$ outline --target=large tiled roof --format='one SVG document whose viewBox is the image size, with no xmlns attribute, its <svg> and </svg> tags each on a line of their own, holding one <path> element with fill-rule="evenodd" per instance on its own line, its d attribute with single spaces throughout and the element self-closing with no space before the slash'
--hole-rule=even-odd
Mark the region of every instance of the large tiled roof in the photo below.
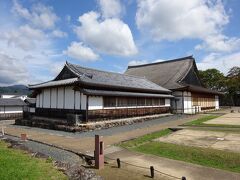
<svg viewBox="0 0 240 180">
<path fill-rule="evenodd" d="M 27 104 L 25 102 L 18 98 L 0 98 L 0 106 L 23 106 Z"/>
<path fill-rule="evenodd" d="M 139 77 L 131 75 L 125 75 L 123 74 L 104 71 L 88 68 L 73 64 L 67 63 L 66 63 L 65 67 L 66 67 L 72 72 L 75 74 L 76 78 L 67 79 L 61 80 L 55 80 L 35 85 L 31 85 L 29 86 L 31 89 L 42 88 L 46 87 L 63 85 L 70 84 L 77 82 L 81 84 L 100 87 L 100 88 L 105 87 L 118 88 L 121 90 L 143 90 L 145 91 L 170 93 L 171 92 L 167 89 L 162 87 L 150 81 L 143 77 Z"/>
<path fill-rule="evenodd" d="M 186 74 L 192 66 L 194 60 L 192 56 L 188 56 L 190 57 L 186 57 L 178 59 L 166 61 L 147 64 L 134 66 L 128 66 L 128 68 L 125 73 L 125 74 L 145 77 L 151 81 L 156 83 L 157 84 L 169 89 L 174 89 L 183 87 L 178 81 L 182 79 Z"/>
</svg>

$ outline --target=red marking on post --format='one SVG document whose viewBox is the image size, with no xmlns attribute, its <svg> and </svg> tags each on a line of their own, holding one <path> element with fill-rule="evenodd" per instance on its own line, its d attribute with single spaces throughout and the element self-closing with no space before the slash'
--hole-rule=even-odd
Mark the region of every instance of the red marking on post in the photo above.
<svg viewBox="0 0 240 180">
<path fill-rule="evenodd" d="M 23 133 L 25 134 L 21 134 L 21 139 L 22 141 L 26 141 L 27 139 L 27 134 Z"/>
<path fill-rule="evenodd" d="M 95 155 L 94 153 L 95 159 L 95 167 L 98 169 L 104 168 L 104 146 L 103 137 L 98 135 L 95 135 Z"/>
</svg>

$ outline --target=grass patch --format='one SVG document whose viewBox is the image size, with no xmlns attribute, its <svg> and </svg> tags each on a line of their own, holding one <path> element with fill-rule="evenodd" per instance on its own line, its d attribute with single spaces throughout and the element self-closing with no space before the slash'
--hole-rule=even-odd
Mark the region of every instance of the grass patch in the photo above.
<svg viewBox="0 0 240 180">
<path fill-rule="evenodd" d="M 24 151 L 16 149 L 10 149 L 8 148 L 8 144 L 2 141 L 0 141 L 0 178 L 1 180 L 18 179 L 55 179 L 67 179 L 67 177 L 61 172 L 54 168 L 51 162 L 46 161 L 46 159 L 41 159 L 32 157 Z"/>
<path fill-rule="evenodd" d="M 205 124 L 204 122 L 220 117 L 222 115 L 208 115 L 204 116 L 190 122 L 188 122 L 182 125 L 185 126 L 192 126 L 207 127 L 216 127 L 231 128 L 240 128 L 240 125 L 234 125 L 218 124 Z"/>
<path fill-rule="evenodd" d="M 190 122 L 185 123 L 184 125 L 196 126 L 201 125 L 205 122 L 216 118 L 221 116 L 219 115 L 206 115 L 208 116 L 204 116 Z"/>
<path fill-rule="evenodd" d="M 166 130 L 163 130 L 149 134 L 147 134 L 145 135 L 132 140 L 121 143 L 120 146 L 126 148 L 130 148 L 141 145 L 152 140 L 162 136 L 164 136 L 171 133 L 172 131 L 168 129 L 164 129 Z"/>
<path fill-rule="evenodd" d="M 168 129 L 150 134 L 145 135 L 136 139 L 124 142 L 119 145 L 130 150 L 139 152 L 168 158 L 192 163 L 210 167 L 222 169 L 235 172 L 240 172 L 240 153 L 236 153 L 218 150 L 207 148 L 193 147 L 161 142 L 156 142 L 151 140 L 166 135 L 172 132 Z M 203 119 L 206 120 L 206 118 Z"/>
<path fill-rule="evenodd" d="M 192 147 L 168 143 L 158 142 L 149 142 L 149 143 L 132 148 L 132 150 L 148 154 L 152 154 L 155 155 L 172 159 L 179 160 L 183 161 L 211 167 L 222 169 L 235 172 L 240 172 L 240 155 L 239 153 L 227 152 L 224 151 L 207 148 Z"/>
</svg>

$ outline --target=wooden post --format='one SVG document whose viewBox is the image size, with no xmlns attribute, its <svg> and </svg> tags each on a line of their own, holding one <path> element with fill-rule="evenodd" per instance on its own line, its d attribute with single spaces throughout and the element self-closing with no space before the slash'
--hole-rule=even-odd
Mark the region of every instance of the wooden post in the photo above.
<svg viewBox="0 0 240 180">
<path fill-rule="evenodd" d="M 118 168 L 121 168 L 121 162 L 119 158 L 117 158 L 117 162 Z"/>
<path fill-rule="evenodd" d="M 2 125 L 2 136 L 4 136 L 5 135 L 4 128 Z"/>
<path fill-rule="evenodd" d="M 95 155 L 94 153 L 95 161 L 95 166 L 97 169 L 101 169 L 104 168 L 104 147 L 103 138 L 101 136 L 97 135 L 95 135 Z"/>
<path fill-rule="evenodd" d="M 27 139 L 27 135 L 28 134 L 25 133 L 21 134 L 21 139 L 22 141 L 26 141 Z"/>
<path fill-rule="evenodd" d="M 151 178 L 154 178 L 154 168 L 155 167 L 151 166 L 150 167 Z"/>
</svg>

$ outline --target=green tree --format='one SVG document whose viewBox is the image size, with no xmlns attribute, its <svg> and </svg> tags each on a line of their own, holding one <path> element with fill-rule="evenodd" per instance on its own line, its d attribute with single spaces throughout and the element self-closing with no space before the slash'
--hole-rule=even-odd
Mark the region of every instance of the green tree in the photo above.
<svg viewBox="0 0 240 180">
<path fill-rule="evenodd" d="M 226 79 L 223 73 L 216 69 L 208 69 L 204 71 L 199 71 L 199 74 L 201 79 L 203 83 L 206 87 L 211 89 L 214 90 L 223 92 L 226 91 Z"/>
<path fill-rule="evenodd" d="M 233 105 L 238 106 L 240 105 L 240 67 L 234 67 L 230 69 L 227 75 L 227 92 L 229 96 L 230 97 L 231 97 L 233 104 Z"/>
</svg>

